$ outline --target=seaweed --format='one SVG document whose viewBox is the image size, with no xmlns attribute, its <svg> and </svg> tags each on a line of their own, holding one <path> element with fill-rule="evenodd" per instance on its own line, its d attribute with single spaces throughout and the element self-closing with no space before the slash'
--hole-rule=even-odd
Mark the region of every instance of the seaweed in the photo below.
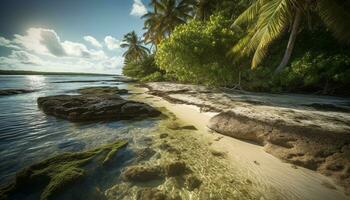
<svg viewBox="0 0 350 200">
<path fill-rule="evenodd" d="M 26 193 L 35 191 L 40 193 L 40 199 L 43 200 L 50 199 L 62 191 L 69 186 L 76 183 L 86 176 L 92 169 L 89 164 L 93 162 L 97 164 L 96 166 L 102 166 L 109 162 L 120 149 L 126 146 L 128 142 L 123 140 L 119 140 L 113 143 L 104 145 L 94 149 L 75 153 L 70 152 L 61 154 L 32 165 L 20 171 L 16 176 L 15 181 L 0 189 L 0 199 L 7 199 L 19 193 Z"/>
</svg>

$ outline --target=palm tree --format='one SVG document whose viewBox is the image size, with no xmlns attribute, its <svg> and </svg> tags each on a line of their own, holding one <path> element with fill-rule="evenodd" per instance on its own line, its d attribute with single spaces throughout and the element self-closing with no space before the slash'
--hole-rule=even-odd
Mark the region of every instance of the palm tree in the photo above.
<svg viewBox="0 0 350 200">
<path fill-rule="evenodd" d="M 153 7 L 154 11 L 154 13 L 157 13 L 157 8 L 159 7 L 159 3 L 158 0 L 151 0 L 149 4 L 149 5 Z"/>
<path fill-rule="evenodd" d="M 144 46 L 143 45 L 143 41 L 139 38 L 135 32 L 136 31 L 131 31 L 133 32 L 128 33 L 125 35 L 121 45 L 122 48 L 127 48 L 126 52 L 122 55 L 125 57 L 125 61 L 126 63 L 132 61 L 139 61 L 146 57 L 149 53 L 149 49 Z"/>
<path fill-rule="evenodd" d="M 207 20 L 217 7 L 219 5 L 220 1 L 216 0 L 194 0 L 193 4 L 194 4 L 195 19 L 202 20 L 202 21 Z"/>
<path fill-rule="evenodd" d="M 192 8 L 191 4 L 192 0 L 160 0 L 156 1 L 152 1 L 151 3 L 154 7 L 154 12 L 149 12 L 142 17 L 145 19 L 144 26 L 147 31 L 144 35 L 146 42 L 151 42 L 157 45 L 163 39 L 169 36 L 174 29 L 178 25 L 186 22 L 188 18 L 192 17 L 191 14 Z"/>
<path fill-rule="evenodd" d="M 254 53 L 251 65 L 252 68 L 257 67 L 266 56 L 268 48 L 273 41 L 278 38 L 289 28 L 290 30 L 290 34 L 288 44 L 283 58 L 279 66 L 277 67 L 276 72 L 282 71 L 287 65 L 292 54 L 293 48 L 303 19 L 307 19 L 312 15 L 318 15 L 329 30 L 331 30 L 338 39 L 348 42 L 350 41 L 350 12 L 346 11 L 343 5 L 347 1 L 335 0 L 255 0 L 248 9 L 243 12 L 236 20 L 233 24 L 239 26 L 246 25 L 248 34 L 240 40 L 232 49 L 233 54 L 239 54 L 248 55 Z"/>
</svg>

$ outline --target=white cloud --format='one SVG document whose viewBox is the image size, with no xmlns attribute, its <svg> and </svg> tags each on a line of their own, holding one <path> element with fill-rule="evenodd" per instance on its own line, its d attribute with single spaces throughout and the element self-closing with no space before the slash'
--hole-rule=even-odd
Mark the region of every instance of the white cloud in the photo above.
<svg viewBox="0 0 350 200">
<path fill-rule="evenodd" d="M 96 51 L 98 50 L 88 49 L 84 44 L 70 41 L 64 41 L 63 43 L 57 33 L 53 30 L 49 29 L 37 28 L 29 28 L 25 35 L 21 35 L 17 34 L 14 37 L 13 43 L 14 43 L 22 47 L 27 51 L 32 51 L 40 55 L 46 55 L 58 57 L 78 57 L 98 59 L 104 59 L 106 56 L 102 50 Z M 8 42 L 4 40 L 6 43 Z"/>
<path fill-rule="evenodd" d="M 18 49 L 19 47 L 17 45 L 13 44 L 13 42 L 5 38 L 0 36 L 0 46 L 6 47 L 9 48 Z"/>
<path fill-rule="evenodd" d="M 88 42 L 92 45 L 98 48 L 102 48 L 102 46 L 100 42 L 98 40 L 91 36 L 84 36 L 84 40 Z"/>
<path fill-rule="evenodd" d="M 50 29 L 36 28 L 29 28 L 25 34 L 15 34 L 12 40 L 0 36 L 0 46 L 12 49 L 11 53 L 9 55 L 0 57 L 0 69 L 16 69 L 29 70 L 52 71 L 84 72 L 121 73 L 121 69 L 123 65 L 123 56 L 108 56 L 102 48 L 98 49 L 89 49 L 84 44 L 67 40 L 63 41 L 55 31 Z M 106 46 L 110 49 L 115 49 L 120 48 L 120 41 L 108 35 L 105 39 Z M 92 38 L 85 39 L 87 36 L 83 38 L 87 41 Z"/>
<path fill-rule="evenodd" d="M 140 17 L 147 13 L 147 9 L 144 4 L 143 4 L 141 0 L 134 0 L 130 14 L 131 15 L 138 17 Z"/>
<path fill-rule="evenodd" d="M 106 45 L 109 50 L 112 50 L 120 48 L 120 44 L 121 42 L 115 38 L 111 36 L 106 36 L 104 40 L 104 41 Z"/>
<path fill-rule="evenodd" d="M 67 54 L 61 43 L 60 39 L 56 32 L 52 30 L 48 30 L 42 29 L 40 33 L 41 38 L 40 39 L 40 45 L 41 43 L 44 47 L 45 46 L 49 53 L 58 57 L 70 55 L 68 54 Z"/>
<path fill-rule="evenodd" d="M 25 35 L 23 35 L 15 34 L 14 37 L 13 42 L 18 45 L 29 51 L 32 51 L 38 54 L 49 54 L 49 53 L 47 49 L 41 42 L 41 31 L 44 30 L 51 31 L 47 29 L 35 28 L 31 28 L 29 29 L 28 29 Z"/>
<path fill-rule="evenodd" d="M 74 57 L 80 57 L 89 58 L 91 55 L 89 51 L 86 46 L 80 43 L 73 42 L 69 41 L 66 41 L 62 43 L 62 46 L 67 54 Z"/>
<path fill-rule="evenodd" d="M 24 64 L 41 65 L 42 61 L 39 57 L 29 53 L 25 51 L 15 51 L 15 50 L 11 52 L 11 53 L 8 57 L 11 59 L 18 61 L 20 63 Z"/>
</svg>

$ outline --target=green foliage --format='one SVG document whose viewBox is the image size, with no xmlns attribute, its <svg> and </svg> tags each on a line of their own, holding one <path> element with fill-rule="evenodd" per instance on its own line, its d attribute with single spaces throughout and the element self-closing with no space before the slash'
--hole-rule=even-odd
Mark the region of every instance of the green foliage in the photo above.
<svg viewBox="0 0 350 200">
<path fill-rule="evenodd" d="M 219 14 L 210 17 L 210 20 L 205 22 L 194 20 L 191 21 L 186 24 L 178 26 L 169 38 L 162 41 L 156 53 L 156 64 L 168 74 L 175 77 L 178 81 L 212 85 L 231 85 L 236 81 L 237 75 L 237 68 L 232 63 L 230 59 L 226 56 L 231 44 L 236 41 L 237 35 L 229 28 L 232 23 L 232 21 Z"/>
<path fill-rule="evenodd" d="M 299 31 L 299 20 L 311 22 L 309 16 L 318 16 L 317 23 L 323 23 L 328 29 L 332 31 L 337 38 L 350 43 L 350 32 L 349 25 L 350 12 L 344 7 L 345 5 L 344 1 L 338 0 L 299 1 L 291 0 L 271 0 L 267 1 L 259 0 L 254 0 L 252 4 L 236 19 L 234 25 L 244 27 L 247 34 L 240 40 L 240 42 L 233 46 L 232 51 L 233 55 L 252 55 L 252 59 L 251 68 L 257 68 L 268 54 L 268 50 L 273 42 L 278 39 L 291 27 L 293 27 L 291 33 Z M 287 50 L 292 51 L 292 49 L 288 49 Z"/>
<path fill-rule="evenodd" d="M 276 83 L 286 90 L 289 88 L 293 88 L 293 90 L 302 91 L 317 91 L 322 94 L 328 94 L 341 93 L 345 94 L 347 89 L 350 84 L 350 56 L 341 54 L 331 55 L 320 54 L 316 54 L 311 52 L 307 52 L 304 56 L 299 59 L 293 61 L 290 68 L 289 68 L 284 72 L 280 76 L 275 83 Z"/>
<path fill-rule="evenodd" d="M 141 60 L 137 60 L 132 62 L 126 63 L 123 68 L 123 74 L 130 77 L 140 79 L 146 77 L 151 74 L 155 73 L 155 72 L 159 71 L 159 68 L 155 65 L 154 56 L 152 55 L 150 55 Z"/>
<path fill-rule="evenodd" d="M 274 74 L 275 65 L 278 65 L 283 55 L 283 49 L 286 45 L 289 37 L 286 35 L 282 38 L 273 42 L 268 52 L 268 59 L 265 59 L 261 66 L 253 70 L 245 69 L 242 74 L 242 88 L 249 91 L 268 92 L 286 92 L 309 93 L 336 95 L 349 95 L 346 88 L 350 87 L 349 80 L 346 76 L 349 72 L 350 67 L 347 60 L 350 56 L 350 46 L 338 42 L 332 35 L 332 33 L 324 29 L 324 26 L 320 25 L 311 30 L 305 29 L 299 33 L 297 40 L 297 45 L 294 49 L 291 60 L 291 64 L 280 74 Z M 333 77 L 344 77 L 338 80 Z"/>
<path fill-rule="evenodd" d="M 152 43 L 157 46 L 161 40 L 169 36 L 176 26 L 180 24 L 186 23 L 187 19 L 191 17 L 192 6 L 191 5 L 191 0 L 154 0 L 150 3 L 154 10 L 145 14 L 142 18 L 145 19 L 144 25 L 144 29 L 148 30 L 144 34 L 145 41 L 148 43 Z"/>
<path fill-rule="evenodd" d="M 141 82 L 157 82 L 166 80 L 166 79 L 162 73 L 158 71 L 157 71 L 153 73 L 140 79 Z"/>
</svg>

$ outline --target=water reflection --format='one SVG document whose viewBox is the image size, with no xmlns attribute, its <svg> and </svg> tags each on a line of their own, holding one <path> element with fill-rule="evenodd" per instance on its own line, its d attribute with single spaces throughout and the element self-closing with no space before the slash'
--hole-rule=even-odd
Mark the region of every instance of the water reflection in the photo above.
<svg viewBox="0 0 350 200">
<path fill-rule="evenodd" d="M 45 80 L 46 82 L 46 77 L 42 75 L 28 75 L 24 77 L 27 77 L 25 78 L 29 80 L 29 84 L 31 88 L 36 88 L 34 89 L 42 88 L 46 85 Z"/>
</svg>

